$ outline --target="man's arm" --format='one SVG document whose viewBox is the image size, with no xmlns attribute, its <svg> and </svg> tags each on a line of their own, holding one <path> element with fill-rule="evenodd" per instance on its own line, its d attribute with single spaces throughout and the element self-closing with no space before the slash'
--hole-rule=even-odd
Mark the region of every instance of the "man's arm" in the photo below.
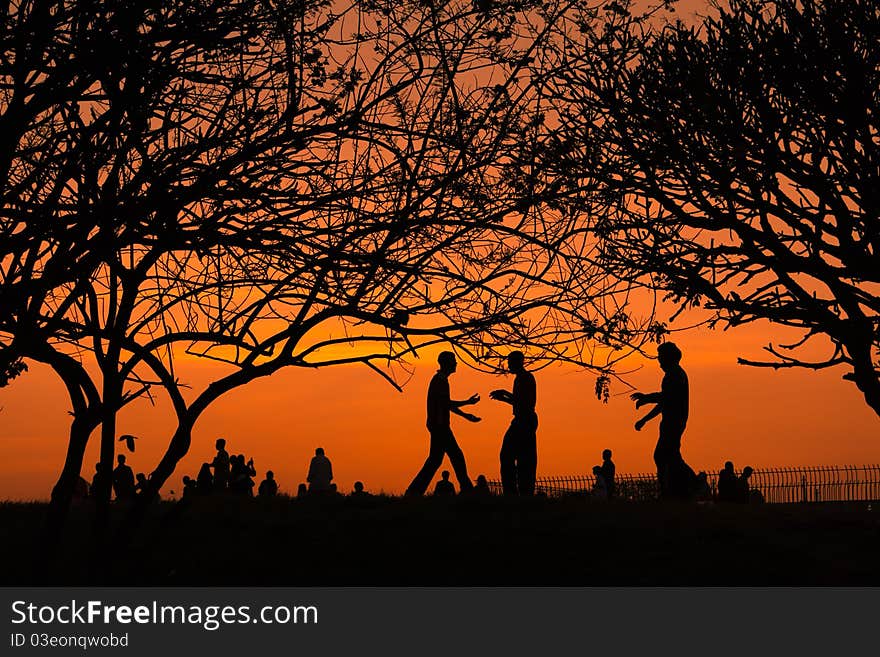
<svg viewBox="0 0 880 657">
<path fill-rule="evenodd" d="M 472 405 L 477 404 L 480 400 L 480 395 L 476 393 L 472 395 L 472 396 L 465 400 L 449 400 L 450 409 L 453 413 L 459 408 L 463 406 Z"/>
<path fill-rule="evenodd" d="M 450 406 L 450 412 L 454 413 L 460 416 L 469 421 L 474 422 L 480 422 L 481 418 L 470 413 L 463 411 L 457 406 Z"/>
<path fill-rule="evenodd" d="M 658 402 L 646 415 L 635 423 L 635 428 L 638 432 L 649 421 L 658 415 L 662 414 L 662 405 Z"/>
<path fill-rule="evenodd" d="M 490 397 L 491 399 L 512 405 L 513 403 L 513 396 L 511 392 L 507 390 L 503 389 L 498 389 L 490 392 Z"/>
<path fill-rule="evenodd" d="M 662 392 L 646 393 L 637 392 L 630 395 L 631 399 L 636 402 L 636 409 L 646 404 L 657 404 L 661 402 L 662 398 Z"/>
</svg>

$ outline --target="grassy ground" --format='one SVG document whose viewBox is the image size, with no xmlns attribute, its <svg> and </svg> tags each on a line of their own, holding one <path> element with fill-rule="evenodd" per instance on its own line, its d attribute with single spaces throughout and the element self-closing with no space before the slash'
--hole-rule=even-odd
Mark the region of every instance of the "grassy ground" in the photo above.
<svg viewBox="0 0 880 657">
<path fill-rule="evenodd" d="M 92 556 L 97 553 L 91 533 L 92 510 L 86 505 L 75 509 L 54 562 L 32 564 L 46 506 L 38 504 L 0 504 L 0 563 L 4 564 L 1 584 L 241 585 L 880 585 L 880 507 L 869 511 L 867 503 L 836 504 L 736 506 L 646 503 L 598 503 L 583 499 L 406 499 L 378 497 L 357 503 L 349 499 L 295 501 L 283 497 L 275 500 L 197 499 L 187 506 L 164 503 L 156 505 L 144 527 L 129 548 L 105 547 L 103 564 L 110 564 L 98 580 Z M 125 509 L 114 508 L 114 523 L 119 521 Z"/>
</svg>

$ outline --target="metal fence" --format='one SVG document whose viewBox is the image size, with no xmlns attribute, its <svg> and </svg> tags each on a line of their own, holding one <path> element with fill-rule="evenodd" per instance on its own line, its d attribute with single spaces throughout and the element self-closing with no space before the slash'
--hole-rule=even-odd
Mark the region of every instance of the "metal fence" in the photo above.
<svg viewBox="0 0 880 657">
<path fill-rule="evenodd" d="M 840 466 L 789 467 L 754 470 L 750 482 L 750 489 L 760 491 L 766 503 L 793 503 L 835 501 L 869 501 L 880 500 L 880 464 L 858 466 L 845 465 Z M 616 498 L 625 500 L 640 501 L 656 499 L 660 493 L 655 473 L 627 473 L 615 475 Z M 539 477 L 536 482 L 536 491 L 551 497 L 590 493 L 596 480 L 593 475 Z M 717 472 L 707 472 L 707 481 L 714 498 L 717 488 Z M 490 488 L 496 493 L 501 493 L 500 481 L 489 481 Z"/>
</svg>

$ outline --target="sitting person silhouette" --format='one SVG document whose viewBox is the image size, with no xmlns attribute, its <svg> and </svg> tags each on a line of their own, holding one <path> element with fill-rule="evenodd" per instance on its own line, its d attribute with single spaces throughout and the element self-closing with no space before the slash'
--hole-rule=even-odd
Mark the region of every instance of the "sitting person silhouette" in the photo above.
<svg viewBox="0 0 880 657">
<path fill-rule="evenodd" d="M 636 392 L 631 395 L 637 409 L 646 404 L 654 404 L 654 408 L 636 422 L 635 429 L 639 432 L 646 423 L 657 416 L 662 415 L 659 431 L 659 436 L 654 455 L 661 498 L 686 498 L 691 495 L 696 475 L 684 461 L 681 455 L 681 439 L 687 423 L 689 407 L 689 391 L 688 378 L 680 363 L 683 354 L 675 344 L 668 342 L 658 346 L 657 353 L 660 366 L 664 373 L 660 392 L 651 393 Z"/>
<path fill-rule="evenodd" d="M 79 476 L 76 483 L 75 483 L 72 495 L 72 500 L 78 502 L 87 499 L 89 494 L 89 486 L 88 481 L 81 476 Z"/>
<path fill-rule="evenodd" d="M 513 495 L 530 496 L 534 495 L 537 464 L 536 432 L 538 425 L 538 417 L 536 413 L 536 384 L 534 375 L 525 369 L 525 357 L 521 351 L 513 351 L 508 356 L 507 362 L 508 370 L 515 375 L 512 391 L 501 389 L 490 392 L 491 399 L 512 405 L 513 419 L 503 438 L 500 454 L 500 468 L 503 492 L 507 496 Z"/>
<path fill-rule="evenodd" d="M 489 497 L 492 495 L 486 476 L 480 473 L 476 480 L 476 484 L 473 490 L 474 495 L 477 497 Z"/>
<path fill-rule="evenodd" d="M 737 478 L 732 461 L 726 461 L 723 469 L 719 472 L 717 486 L 717 500 L 722 503 L 735 502 L 737 495 Z"/>
<path fill-rule="evenodd" d="M 183 483 L 182 500 L 189 500 L 193 497 L 198 494 L 197 481 L 184 474 L 182 481 Z"/>
<path fill-rule="evenodd" d="M 331 461 L 325 455 L 324 449 L 320 447 L 315 450 L 315 455 L 311 460 L 307 477 L 309 493 L 328 493 L 332 492 L 332 488 L 331 484 L 333 477 Z"/>
<path fill-rule="evenodd" d="M 406 490 L 406 495 L 423 495 L 443 461 L 444 455 L 448 456 L 462 491 L 468 491 L 473 487 L 468 474 L 464 455 L 450 427 L 450 414 L 453 413 L 471 422 L 480 422 L 479 417 L 461 410 L 462 406 L 473 405 L 480 401 L 479 395 L 475 394 L 465 400 L 451 400 L 449 378 L 457 370 L 457 362 L 454 352 L 444 350 L 438 357 L 439 368 L 432 378 L 427 392 L 427 417 L 426 426 L 430 435 L 429 453 L 423 465 Z"/>
<path fill-rule="evenodd" d="M 305 498 L 308 494 L 308 489 L 306 483 L 300 483 L 297 488 L 297 492 L 296 496 L 299 500 Z"/>
<path fill-rule="evenodd" d="M 202 465 L 197 476 L 197 485 L 199 494 L 204 495 L 209 495 L 214 489 L 214 480 L 211 471 L 211 465 L 205 461 Z"/>
<path fill-rule="evenodd" d="M 266 472 L 265 479 L 260 484 L 258 490 L 258 496 L 261 498 L 273 497 L 277 495 L 278 485 L 274 478 L 274 472 L 270 470 Z"/>
<path fill-rule="evenodd" d="M 244 455 L 240 454 L 232 457 L 230 461 L 231 465 L 229 484 L 229 490 L 237 494 L 247 496 L 253 496 L 253 490 L 255 483 L 253 479 L 256 474 L 253 464 L 253 458 L 245 464 Z"/>
<path fill-rule="evenodd" d="M 753 473 L 753 468 L 747 465 L 743 470 L 740 477 L 735 480 L 735 502 L 742 504 L 747 504 L 751 501 L 750 490 L 750 484 L 749 480 Z"/>
<path fill-rule="evenodd" d="M 450 473 L 448 470 L 444 470 L 441 474 L 441 479 L 436 483 L 434 491 L 434 496 L 441 497 L 446 497 L 455 496 L 456 492 L 453 484 L 449 481 Z"/>
<path fill-rule="evenodd" d="M 352 493 L 350 495 L 352 499 L 359 500 L 367 499 L 373 497 L 370 493 L 365 491 L 363 482 L 357 480 L 354 484 Z"/>
<path fill-rule="evenodd" d="M 133 471 L 126 463 L 126 456 L 121 454 L 117 458 L 118 466 L 113 470 L 112 485 L 117 500 L 123 501 L 132 499 L 135 495 L 135 480 Z"/>
</svg>

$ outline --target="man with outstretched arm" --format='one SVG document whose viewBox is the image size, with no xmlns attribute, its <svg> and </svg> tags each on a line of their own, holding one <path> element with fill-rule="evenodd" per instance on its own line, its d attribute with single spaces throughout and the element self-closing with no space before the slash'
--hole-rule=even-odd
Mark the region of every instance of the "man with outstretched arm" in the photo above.
<svg viewBox="0 0 880 657">
<path fill-rule="evenodd" d="M 689 406 L 689 389 L 687 376 L 680 364 L 682 353 L 675 344 L 668 342 L 659 345 L 657 351 L 659 364 L 664 373 L 660 392 L 650 393 L 637 392 L 631 395 L 637 409 L 646 404 L 654 404 L 654 408 L 635 423 L 635 430 L 640 431 L 645 424 L 658 415 L 662 415 L 659 430 L 659 437 L 653 456 L 657 468 L 658 480 L 662 497 L 685 495 L 689 482 L 677 480 L 683 478 L 689 469 L 684 463 L 681 453 L 681 439 L 687 423 Z"/>
<path fill-rule="evenodd" d="M 464 406 L 473 405 L 480 401 L 479 395 L 475 394 L 467 399 L 459 401 L 451 399 L 448 377 L 458 369 L 454 352 L 444 351 L 438 357 L 439 368 L 430 382 L 427 398 L 427 425 L 430 435 L 430 445 L 429 454 L 423 466 L 407 489 L 406 495 L 423 495 L 443 461 L 444 455 L 448 455 L 462 492 L 470 491 L 473 487 L 468 475 L 464 456 L 451 430 L 450 423 L 450 414 L 454 413 L 472 422 L 478 422 L 481 418 L 460 409 Z"/>
<path fill-rule="evenodd" d="M 513 419 L 504 437 L 500 454 L 501 478 L 504 495 L 530 496 L 534 494 L 537 464 L 536 432 L 538 424 L 536 410 L 536 384 L 534 375 L 526 370 L 524 354 L 520 351 L 513 351 L 508 356 L 508 370 L 515 375 L 512 392 L 502 389 L 491 391 L 490 398 L 512 405 Z"/>
</svg>

